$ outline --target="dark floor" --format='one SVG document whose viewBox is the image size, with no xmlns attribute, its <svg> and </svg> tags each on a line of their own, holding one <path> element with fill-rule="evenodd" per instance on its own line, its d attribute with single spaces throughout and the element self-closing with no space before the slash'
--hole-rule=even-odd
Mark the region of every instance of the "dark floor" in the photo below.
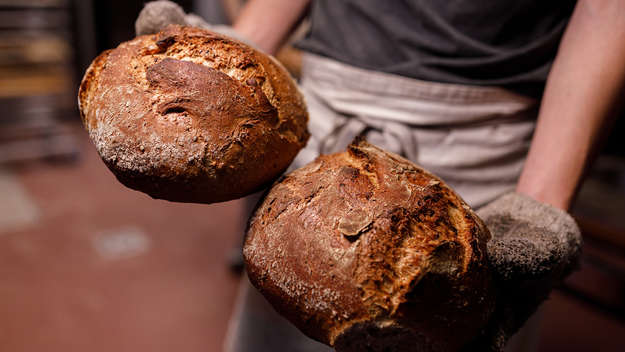
<svg viewBox="0 0 625 352">
<path fill-rule="evenodd" d="M 9 199 L 0 209 L 21 220 L 15 223 L 0 220 L 0 351 L 185 351 L 220 351 L 235 298 L 238 278 L 229 272 L 227 262 L 230 250 L 240 241 L 242 202 L 213 205 L 177 204 L 153 200 L 143 194 L 129 190 L 120 185 L 99 159 L 84 133 L 78 132 L 81 157 L 75 164 L 43 162 L 2 170 L 5 183 L 16 183 L 2 198 Z M 625 351 L 625 323 L 561 293 L 555 293 L 544 307 L 539 351 Z"/>
<path fill-rule="evenodd" d="M 14 226 L 19 229 L 0 231 L 0 351 L 220 351 L 237 286 L 237 278 L 230 273 L 226 264 L 229 250 L 240 241 L 240 203 L 233 202 L 216 205 L 177 204 L 155 200 L 120 185 L 100 160 L 84 134 L 79 133 L 81 158 L 73 164 L 43 163 L 19 168 L 12 173 L 25 190 L 25 196 L 34 203 L 37 215 L 35 221 Z"/>
</svg>

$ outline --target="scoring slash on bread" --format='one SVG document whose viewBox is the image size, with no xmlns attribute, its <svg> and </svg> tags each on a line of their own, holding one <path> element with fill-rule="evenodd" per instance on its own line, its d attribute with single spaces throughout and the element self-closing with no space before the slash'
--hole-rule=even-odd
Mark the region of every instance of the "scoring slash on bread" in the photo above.
<svg viewBox="0 0 625 352">
<path fill-rule="evenodd" d="M 309 135 L 306 126 L 308 118 L 304 100 L 287 71 L 274 59 L 242 43 L 203 29 L 171 25 L 155 35 L 140 36 L 98 56 L 87 70 L 81 84 L 78 97 L 82 120 L 103 161 L 124 185 L 146 193 L 155 198 L 184 202 L 209 203 L 235 199 L 258 190 L 275 179 L 286 169 L 300 149 L 305 145 Z"/>
<path fill-rule="evenodd" d="M 337 351 L 456 351 L 485 325 L 493 306 L 489 269 L 486 260 L 486 243 L 490 237 L 487 228 L 463 200 L 438 178 L 405 159 L 382 150 L 362 140 L 355 140 L 346 152 L 318 157 L 316 161 L 290 173 L 274 185 L 257 209 L 250 222 L 244 247 L 244 257 L 250 280 L 277 310 L 310 337 L 335 347 Z"/>
</svg>

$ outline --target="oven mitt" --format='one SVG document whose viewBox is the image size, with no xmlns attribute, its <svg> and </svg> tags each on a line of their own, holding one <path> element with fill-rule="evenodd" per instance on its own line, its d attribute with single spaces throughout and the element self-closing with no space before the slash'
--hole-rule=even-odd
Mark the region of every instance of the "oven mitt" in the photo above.
<svg viewBox="0 0 625 352">
<path fill-rule="evenodd" d="M 157 33 L 169 24 L 174 24 L 197 27 L 209 30 L 233 38 L 250 46 L 254 46 L 250 41 L 239 34 L 230 26 L 224 25 L 214 25 L 205 21 L 200 17 L 194 14 L 186 14 L 180 6 L 172 1 L 162 0 L 147 2 L 139 15 L 135 23 L 135 27 L 136 35 L 140 35 Z"/>
<path fill-rule="evenodd" d="M 548 296 L 553 287 L 558 285 L 576 267 L 580 254 L 582 241 L 580 231 L 574 220 L 567 212 L 537 201 L 527 196 L 516 193 L 509 193 L 480 208 L 477 212 L 490 230 L 492 237 L 488 245 L 488 256 L 493 275 L 496 292 L 496 307 L 488 324 L 472 342 L 462 350 L 467 351 L 502 351 L 509 338 L 517 332 Z"/>
</svg>

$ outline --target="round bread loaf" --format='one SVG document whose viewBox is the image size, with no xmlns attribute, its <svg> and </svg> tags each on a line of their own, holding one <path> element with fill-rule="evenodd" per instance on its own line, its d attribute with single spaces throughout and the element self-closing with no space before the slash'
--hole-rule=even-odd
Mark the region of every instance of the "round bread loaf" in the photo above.
<svg viewBox="0 0 625 352">
<path fill-rule="evenodd" d="M 285 170 L 308 139 L 306 107 L 302 96 L 287 71 L 274 59 L 242 43 L 203 29 L 170 25 L 157 34 L 140 36 L 100 55 L 92 62 L 81 83 L 78 98 L 82 120 L 103 160 L 121 182 L 131 188 L 142 191 L 153 197 L 174 201 L 208 203 L 230 200 L 252 193 L 276 178 Z"/>
<path fill-rule="evenodd" d="M 486 254 L 486 243 L 490 236 L 487 228 L 463 200 L 438 178 L 399 156 L 384 151 L 362 140 L 355 140 L 346 152 L 321 157 L 304 167 L 290 173 L 272 187 L 251 218 L 244 247 L 245 263 L 250 280 L 277 310 L 308 336 L 334 347 L 339 351 L 455 351 L 469 341 L 486 323 L 494 305 Z"/>
</svg>

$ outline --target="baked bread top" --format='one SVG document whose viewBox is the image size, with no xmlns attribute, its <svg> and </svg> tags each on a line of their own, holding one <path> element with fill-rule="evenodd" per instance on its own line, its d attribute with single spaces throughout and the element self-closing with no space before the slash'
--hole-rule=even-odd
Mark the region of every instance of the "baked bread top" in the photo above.
<svg viewBox="0 0 625 352">
<path fill-rule="evenodd" d="M 87 70 L 81 84 L 78 99 L 82 120 L 104 162 L 126 186 L 142 191 L 153 197 L 175 201 L 208 203 L 233 199 L 252 193 L 279 176 L 287 167 L 308 139 L 306 107 L 302 96 L 287 71 L 274 59 L 240 42 L 203 29 L 170 25 L 157 34 L 140 36 L 98 56 Z"/>
<path fill-rule="evenodd" d="M 323 156 L 303 168 L 293 171 L 275 184 L 260 204 L 250 222 L 244 248 L 244 255 L 249 278 L 277 310 L 309 336 L 343 351 L 441 351 L 456 350 L 470 339 L 485 323 L 491 312 L 490 275 L 486 259 L 486 242 L 491 237 L 486 227 L 462 199 L 440 179 L 398 155 L 386 152 L 362 140 L 355 140 L 346 152 Z"/>
</svg>

